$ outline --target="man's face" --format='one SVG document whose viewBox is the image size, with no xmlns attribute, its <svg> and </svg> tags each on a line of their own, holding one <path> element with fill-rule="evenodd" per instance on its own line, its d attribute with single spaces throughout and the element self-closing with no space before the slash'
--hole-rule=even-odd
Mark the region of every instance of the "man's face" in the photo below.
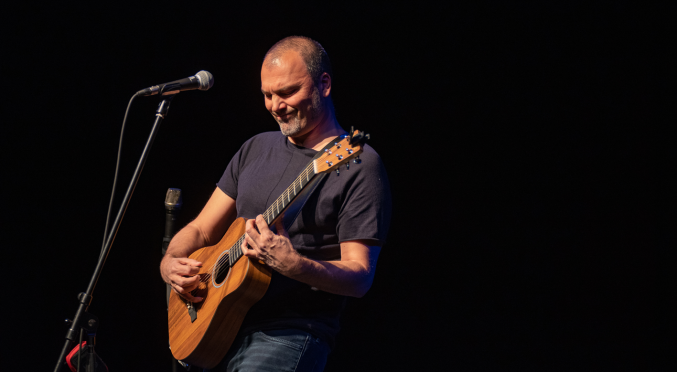
<svg viewBox="0 0 677 372">
<path fill-rule="evenodd" d="M 288 51 L 280 57 L 264 61 L 261 72 L 261 90 L 264 95 L 266 108 L 273 116 L 279 124 L 284 136 L 298 137 L 307 133 L 318 124 L 321 113 L 321 103 L 320 92 L 314 84 L 300 55 L 293 51 Z"/>
</svg>

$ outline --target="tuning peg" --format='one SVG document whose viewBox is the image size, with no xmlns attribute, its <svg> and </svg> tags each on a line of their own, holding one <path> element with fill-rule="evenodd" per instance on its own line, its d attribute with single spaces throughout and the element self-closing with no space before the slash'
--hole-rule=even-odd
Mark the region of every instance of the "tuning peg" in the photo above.
<svg viewBox="0 0 677 372">
<path fill-rule="evenodd" d="M 349 143 L 351 144 L 349 145 L 354 145 L 360 142 L 360 141 L 362 137 L 362 132 L 358 131 L 356 135 L 355 133 L 351 138 Z"/>
<path fill-rule="evenodd" d="M 339 172 L 340 174 L 338 167 L 336 170 L 336 174 L 339 175 Z"/>
<path fill-rule="evenodd" d="M 350 142 L 349 140 L 350 145 L 354 145 L 358 143 L 363 143 L 367 140 L 365 139 L 370 139 L 370 135 L 366 134 L 362 131 L 358 131 L 358 133 L 351 137 Z"/>
<path fill-rule="evenodd" d="M 360 164 L 361 162 L 361 160 L 358 155 L 353 161 L 356 164 Z"/>
<path fill-rule="evenodd" d="M 349 170 L 349 164 L 351 163 L 347 163 L 345 164 L 346 166 L 346 170 Z"/>
</svg>

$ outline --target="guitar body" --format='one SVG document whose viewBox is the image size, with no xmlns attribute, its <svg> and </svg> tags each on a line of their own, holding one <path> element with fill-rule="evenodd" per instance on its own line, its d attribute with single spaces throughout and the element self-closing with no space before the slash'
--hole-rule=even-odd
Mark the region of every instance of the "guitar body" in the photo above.
<svg viewBox="0 0 677 372">
<path fill-rule="evenodd" d="M 272 272 L 270 268 L 257 260 L 241 257 L 228 271 L 224 279 L 220 282 L 214 268 L 219 258 L 233 246 L 244 233 L 246 219 L 238 218 L 232 224 L 220 242 L 213 246 L 202 248 L 193 253 L 190 257 L 203 263 L 199 275 L 203 278 L 208 278 L 191 294 L 204 298 L 202 302 L 193 304 L 198 316 L 193 322 L 186 303 L 179 295 L 172 291 L 170 298 L 168 312 L 169 338 L 172 353 L 176 359 L 203 368 L 211 368 L 218 364 L 228 351 L 238 331 L 247 312 L 265 293 L 269 285 Z"/>
</svg>

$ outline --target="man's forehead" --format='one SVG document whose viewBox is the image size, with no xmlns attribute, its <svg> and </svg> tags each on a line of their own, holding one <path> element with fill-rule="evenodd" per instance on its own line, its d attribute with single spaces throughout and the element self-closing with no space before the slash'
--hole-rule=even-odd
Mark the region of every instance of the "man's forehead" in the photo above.
<svg viewBox="0 0 677 372">
<path fill-rule="evenodd" d="M 273 56 L 266 60 L 266 63 L 263 65 L 270 68 L 271 67 L 279 67 L 283 66 L 282 55 L 275 55 L 277 56 Z"/>
<path fill-rule="evenodd" d="M 302 59 L 298 53 L 294 51 L 288 51 L 279 55 L 270 56 L 264 61 L 261 72 L 262 84 L 262 90 L 271 89 L 278 89 L 291 84 L 301 83 L 304 79 L 309 77 L 307 69 Z"/>
<path fill-rule="evenodd" d="M 307 74 L 307 69 L 303 60 L 299 53 L 292 50 L 290 50 L 280 54 L 275 54 L 266 58 L 262 66 L 262 70 L 266 69 L 272 72 L 280 73 L 284 72 L 298 74 Z"/>
</svg>

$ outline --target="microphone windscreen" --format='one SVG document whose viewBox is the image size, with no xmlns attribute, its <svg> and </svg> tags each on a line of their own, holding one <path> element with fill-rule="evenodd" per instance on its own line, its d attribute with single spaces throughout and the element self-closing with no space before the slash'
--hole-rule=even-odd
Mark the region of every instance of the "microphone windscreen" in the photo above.
<svg viewBox="0 0 677 372">
<path fill-rule="evenodd" d="M 214 79 L 212 74 L 207 71 L 203 70 L 198 72 L 196 75 L 197 76 L 200 83 L 199 90 L 206 90 L 210 89 L 213 85 L 214 83 Z"/>
<path fill-rule="evenodd" d="M 166 209 L 171 210 L 176 210 L 181 209 L 182 203 L 181 189 L 175 188 L 169 188 L 166 193 L 165 204 Z"/>
</svg>

